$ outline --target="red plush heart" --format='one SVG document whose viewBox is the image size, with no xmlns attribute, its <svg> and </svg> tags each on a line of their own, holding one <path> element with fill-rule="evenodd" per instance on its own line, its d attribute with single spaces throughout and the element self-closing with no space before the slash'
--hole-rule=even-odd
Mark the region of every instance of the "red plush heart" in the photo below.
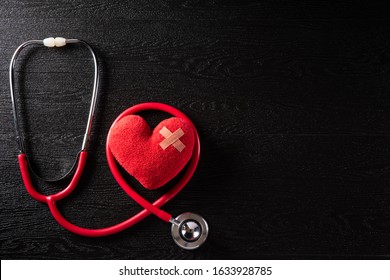
<svg viewBox="0 0 390 280">
<path fill-rule="evenodd" d="M 174 117 L 164 120 L 154 128 L 153 133 L 149 126 L 143 118 L 137 115 L 130 115 L 124 117 L 117 122 L 111 129 L 108 141 L 109 148 L 117 161 L 126 171 L 134 177 L 147 189 L 155 189 L 161 187 L 175 177 L 185 166 L 191 157 L 193 151 L 195 139 L 193 130 L 191 125 L 180 118 Z"/>
</svg>

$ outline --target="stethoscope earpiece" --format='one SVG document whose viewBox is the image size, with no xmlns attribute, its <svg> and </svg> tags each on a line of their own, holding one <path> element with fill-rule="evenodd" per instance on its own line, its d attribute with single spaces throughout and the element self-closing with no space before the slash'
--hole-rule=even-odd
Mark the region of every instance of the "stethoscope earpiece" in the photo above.
<svg viewBox="0 0 390 280">
<path fill-rule="evenodd" d="M 189 250 L 197 249 L 200 246 L 206 241 L 208 235 L 209 229 L 207 223 L 203 217 L 199 215 L 194 213 L 187 212 L 180 215 L 175 219 L 171 221 L 172 225 L 171 228 L 171 232 L 173 239 L 178 246 L 184 249 Z"/>
</svg>

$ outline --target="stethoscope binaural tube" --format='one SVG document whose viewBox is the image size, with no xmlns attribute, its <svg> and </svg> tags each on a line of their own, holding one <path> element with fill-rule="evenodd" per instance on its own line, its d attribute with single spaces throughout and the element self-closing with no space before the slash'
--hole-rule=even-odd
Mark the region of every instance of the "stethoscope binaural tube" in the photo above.
<svg viewBox="0 0 390 280">
<path fill-rule="evenodd" d="M 81 150 L 82 151 L 86 150 L 89 140 L 93 121 L 96 107 L 98 90 L 99 84 L 99 68 L 97 58 L 95 53 L 93 49 L 89 44 L 84 41 L 77 39 L 67 39 L 60 37 L 55 38 L 47 38 L 43 40 L 30 40 L 23 43 L 16 49 L 12 57 L 10 62 L 9 73 L 9 77 L 11 97 L 13 114 L 14 119 L 14 123 L 18 145 L 20 153 L 24 153 L 23 139 L 20 133 L 19 127 L 18 116 L 16 106 L 15 96 L 14 89 L 14 71 L 16 59 L 23 49 L 30 45 L 36 44 L 43 45 L 49 47 L 62 47 L 68 44 L 80 44 L 86 47 L 90 52 L 93 59 L 94 65 L 94 80 L 93 85 L 92 96 L 88 118 L 86 129 L 83 140 Z M 50 39 L 57 43 L 57 45 L 52 45 L 48 43 Z"/>
<path fill-rule="evenodd" d="M 175 242 L 179 246 L 185 249 L 195 249 L 202 245 L 206 239 L 208 234 L 208 226 L 206 221 L 200 216 L 196 214 L 187 212 L 180 215 L 175 219 L 168 213 L 159 208 L 166 203 L 179 193 L 189 181 L 194 173 L 199 162 L 200 148 L 199 136 L 195 127 L 191 121 L 186 115 L 175 108 L 161 103 L 145 103 L 136 105 L 128 109 L 118 116 L 113 125 L 123 117 L 130 114 L 134 114 L 146 110 L 158 110 L 166 112 L 183 119 L 191 125 L 195 134 L 195 143 L 192 157 L 184 174 L 177 184 L 169 191 L 154 202 L 150 203 L 131 188 L 129 184 L 125 181 L 118 168 L 107 142 L 106 147 L 106 155 L 110 169 L 114 177 L 126 193 L 145 209 L 130 218 L 118 224 L 104 228 L 90 229 L 78 226 L 66 220 L 57 208 L 56 202 L 68 196 L 76 187 L 82 175 L 86 162 L 88 154 L 86 150 L 90 135 L 96 104 L 99 80 L 97 59 L 92 47 L 85 42 L 77 39 L 52 38 L 48 38 L 44 40 L 34 40 L 28 41 L 19 46 L 12 57 L 9 70 L 11 96 L 14 121 L 19 150 L 18 160 L 23 181 L 29 194 L 38 201 L 46 203 L 56 221 L 64 228 L 76 234 L 89 237 L 99 237 L 114 234 L 124 230 L 139 222 L 152 213 L 164 221 L 172 223 L 171 232 Z M 35 175 L 30 166 L 27 157 L 23 144 L 23 139 L 19 131 L 18 118 L 13 87 L 14 83 L 13 72 L 16 59 L 22 49 L 31 44 L 42 44 L 49 47 L 62 47 L 68 43 L 79 43 L 87 47 L 91 53 L 94 61 L 95 70 L 93 91 L 87 126 L 84 137 L 81 150 L 78 154 L 74 165 L 70 171 L 64 176 L 59 179 L 45 181 L 56 181 L 64 179 L 74 172 L 71 180 L 67 187 L 58 193 L 46 196 L 38 192 L 35 188 L 31 180 L 30 171 Z"/>
<path fill-rule="evenodd" d="M 99 69 L 96 55 L 92 47 L 84 41 L 77 39 L 67 39 L 60 37 L 54 38 L 50 37 L 43 40 L 30 40 L 23 43 L 16 49 L 10 61 L 9 74 L 10 89 L 13 115 L 15 130 L 19 152 L 18 159 L 23 180 L 27 190 L 32 197 L 38 201 L 42 202 L 46 202 L 49 196 L 45 196 L 36 191 L 36 190 L 31 182 L 30 171 L 37 177 L 47 182 L 54 182 L 62 180 L 69 177 L 73 172 L 73 176 L 68 186 L 63 190 L 50 196 L 52 200 L 59 200 L 69 195 L 76 187 L 81 177 L 87 158 L 87 148 L 89 141 L 93 121 L 96 107 L 99 83 Z M 14 69 L 17 58 L 23 49 L 30 45 L 43 45 L 47 47 L 62 47 L 68 44 L 79 44 L 87 48 L 91 54 L 94 64 L 94 77 L 91 101 L 88 118 L 81 149 L 77 155 L 72 168 L 62 177 L 55 179 L 43 179 L 35 173 L 29 163 L 26 150 L 24 146 L 24 140 L 21 132 L 19 128 L 19 120 L 16 105 L 16 101 L 14 87 Z"/>
</svg>

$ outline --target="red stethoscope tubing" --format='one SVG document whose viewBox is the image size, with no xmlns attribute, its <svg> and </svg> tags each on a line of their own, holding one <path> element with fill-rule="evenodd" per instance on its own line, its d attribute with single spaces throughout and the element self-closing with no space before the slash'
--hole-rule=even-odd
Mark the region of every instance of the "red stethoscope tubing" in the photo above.
<svg viewBox="0 0 390 280">
<path fill-rule="evenodd" d="M 80 152 L 76 170 L 68 186 L 63 190 L 55 194 L 45 196 L 36 190 L 31 181 L 27 159 L 25 154 L 19 154 L 18 159 L 21 173 L 23 181 L 28 192 L 35 200 L 42 202 L 47 203 L 54 218 L 62 227 L 76 234 L 89 237 L 100 237 L 114 234 L 124 230 L 144 219 L 151 214 L 155 215 L 166 222 L 170 222 L 172 216 L 168 213 L 160 209 L 160 208 L 179 193 L 193 176 L 199 161 L 200 151 L 200 144 L 198 132 L 189 118 L 183 113 L 177 109 L 166 104 L 153 102 L 139 104 L 129 108 L 119 115 L 111 127 L 117 123 L 122 118 L 126 116 L 148 110 L 157 110 L 162 111 L 183 119 L 189 123 L 192 127 L 195 135 L 195 142 L 193 154 L 188 166 L 185 172 L 177 184 L 165 194 L 155 201 L 151 203 L 138 194 L 124 179 L 119 170 L 115 159 L 108 145 L 108 140 L 110 136 L 110 132 L 108 133 L 106 147 L 106 155 L 109 167 L 115 179 L 122 188 L 130 197 L 144 208 L 144 209 L 123 222 L 105 228 L 91 229 L 78 226 L 65 219 L 58 209 L 56 202 L 70 195 L 77 185 L 82 175 L 86 162 L 88 153 L 85 151 Z"/>
</svg>

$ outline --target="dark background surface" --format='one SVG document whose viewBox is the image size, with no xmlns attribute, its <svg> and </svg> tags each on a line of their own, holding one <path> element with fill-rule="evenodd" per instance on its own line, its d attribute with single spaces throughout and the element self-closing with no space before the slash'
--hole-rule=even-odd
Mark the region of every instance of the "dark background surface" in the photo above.
<svg viewBox="0 0 390 280">
<path fill-rule="evenodd" d="M 0 254 L 2 259 L 37 258 L 179 259 L 348 258 L 390 258 L 390 25 L 387 11 L 384 7 L 359 5 L 353 1 L 335 6 L 322 1 L 291 4 L 287 1 L 112 1 L 99 0 L 80 1 L 1 1 L 0 6 L 0 181 Z M 8 65 L 13 52 L 19 44 L 30 39 L 42 39 L 50 36 L 85 39 L 98 52 L 102 78 L 97 118 L 93 130 L 92 151 L 85 174 L 75 193 L 60 203 L 60 209 L 70 221 L 86 227 L 108 226 L 125 219 L 141 209 L 124 194 L 111 175 L 105 159 L 105 138 L 112 121 L 125 109 L 140 102 L 157 101 L 173 105 L 187 114 L 197 126 L 202 140 L 201 160 L 197 172 L 186 188 L 163 208 L 174 215 L 187 211 L 199 212 L 210 224 L 210 237 L 203 247 L 193 252 L 183 251 L 174 244 L 170 235 L 170 226 L 152 216 L 123 233 L 96 239 L 80 237 L 66 231 L 55 222 L 46 206 L 31 199 L 25 190 L 19 173 L 8 83 Z M 55 177 L 69 169 L 81 144 L 90 98 L 93 68 L 88 51 L 74 46 L 63 49 L 28 48 L 16 63 L 20 97 L 18 109 L 24 118 L 23 127 L 28 137 L 27 144 L 35 165 L 42 175 Z M 39 189 L 46 194 L 61 190 L 61 185 L 40 185 Z M 154 125 L 166 115 L 150 113 L 144 116 Z M 152 194 L 140 190 L 150 200 L 162 192 Z"/>
</svg>

